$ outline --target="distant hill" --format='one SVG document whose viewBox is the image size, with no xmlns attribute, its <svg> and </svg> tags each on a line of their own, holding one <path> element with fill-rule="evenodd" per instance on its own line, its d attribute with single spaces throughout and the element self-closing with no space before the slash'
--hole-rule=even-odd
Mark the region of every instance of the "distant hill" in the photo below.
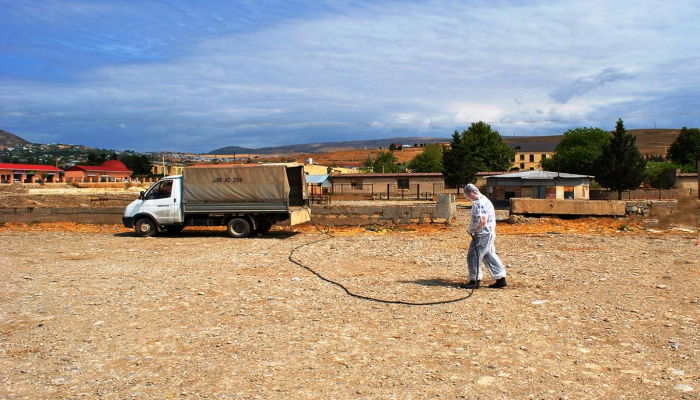
<svg viewBox="0 0 700 400">
<path fill-rule="evenodd" d="M 369 149 L 388 148 L 392 143 L 397 144 L 412 145 L 416 143 L 449 143 L 452 138 L 422 137 L 395 137 L 393 138 L 356 141 L 347 141 L 301 144 L 259 148 L 247 148 L 235 146 L 224 147 L 207 153 L 213 155 L 250 154 L 273 155 L 290 155 L 330 153 L 334 152 Z M 681 129 L 631 129 L 627 131 L 637 137 L 636 144 L 642 154 L 659 155 L 665 156 L 667 149 L 679 134 Z M 552 135 L 548 136 L 504 136 L 503 140 L 507 143 L 535 142 L 539 143 L 546 142 L 555 146 L 563 139 L 564 135 Z"/>
<path fill-rule="evenodd" d="M 250 154 L 283 154 L 322 153 L 369 148 L 372 149 L 380 147 L 389 147 L 392 143 L 397 144 L 410 145 L 424 143 L 431 143 L 448 142 L 452 139 L 446 138 L 424 137 L 396 137 L 392 138 L 357 141 L 348 141 L 317 143 L 301 144 L 259 148 L 247 148 L 235 146 L 229 146 L 214 150 L 208 153 L 211 155 Z"/>
<path fill-rule="evenodd" d="M 0 148 L 14 147 L 19 146 L 23 146 L 32 143 L 28 141 L 23 139 L 22 138 L 4 130 L 0 130 Z"/>
</svg>

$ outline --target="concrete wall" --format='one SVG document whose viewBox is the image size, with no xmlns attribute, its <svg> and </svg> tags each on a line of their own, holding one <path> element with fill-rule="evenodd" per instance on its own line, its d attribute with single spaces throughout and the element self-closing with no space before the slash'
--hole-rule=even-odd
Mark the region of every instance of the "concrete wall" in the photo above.
<svg viewBox="0 0 700 400">
<path fill-rule="evenodd" d="M 312 206 L 312 218 L 315 223 L 322 225 L 335 225 L 339 226 L 350 225 L 358 226 L 373 225 L 389 226 L 415 224 L 451 224 L 456 212 L 455 195 L 438 195 L 438 204 L 414 205 L 383 205 L 354 207 L 356 206 Z M 40 207 L 8 207 L 0 209 L 0 223 L 20 223 L 63 222 L 101 224 L 122 224 L 124 207 L 68 207 L 62 208 Z"/>
<path fill-rule="evenodd" d="M 42 207 L 7 207 L 5 208 L 0 208 L 0 222 L 5 223 L 29 223 L 52 222 L 66 222 L 96 224 L 121 224 L 124 211 L 124 207 L 106 207 L 102 208 L 78 207 L 66 207 L 62 208 Z"/>
<path fill-rule="evenodd" d="M 433 223 L 450 225 L 456 213 L 455 195 L 446 194 L 438 196 L 438 204 L 412 205 L 383 205 L 361 206 L 339 206 L 335 205 L 317 206 L 312 206 L 312 218 L 314 222 L 321 225 L 350 226 L 380 225 L 384 226 L 418 224 L 429 224 Z"/>
<path fill-rule="evenodd" d="M 510 213 L 524 215 L 574 215 L 599 216 L 624 216 L 626 212 L 626 203 L 623 201 L 602 201 L 580 200 L 537 199 L 513 198 L 510 204 Z"/>
</svg>

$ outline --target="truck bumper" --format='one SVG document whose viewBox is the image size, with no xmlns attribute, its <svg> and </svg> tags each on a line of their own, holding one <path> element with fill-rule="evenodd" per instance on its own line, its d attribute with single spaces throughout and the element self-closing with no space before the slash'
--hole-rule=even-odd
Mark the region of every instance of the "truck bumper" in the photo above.
<svg viewBox="0 0 700 400">
<path fill-rule="evenodd" d="M 129 228 L 133 228 L 133 217 L 123 217 L 122 220 L 124 227 Z"/>
</svg>

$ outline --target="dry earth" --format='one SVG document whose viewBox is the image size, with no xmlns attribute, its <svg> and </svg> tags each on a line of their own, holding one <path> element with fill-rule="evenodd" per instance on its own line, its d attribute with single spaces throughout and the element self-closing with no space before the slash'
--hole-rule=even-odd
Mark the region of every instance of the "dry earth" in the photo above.
<svg viewBox="0 0 700 400">
<path fill-rule="evenodd" d="M 358 228 L 334 229 L 328 237 L 310 227 L 272 230 L 267 236 L 236 240 L 226 237 L 222 229 L 186 229 L 182 234 L 139 239 L 121 227 L 64 224 L 0 225 L 0 287 L 0 397 L 9 399 L 44 398 L 405 399 L 445 398 L 632 399 L 699 398 L 700 248 L 696 232 L 681 230 L 645 230 L 630 221 L 595 219 L 566 221 L 548 220 L 515 225 L 499 224 L 497 248 L 509 271 L 509 287 L 501 290 L 480 289 L 462 301 L 445 304 L 413 306 L 361 299 L 312 274 L 306 267 L 342 285 L 354 294 L 387 301 L 430 302 L 456 299 L 471 294 L 456 286 L 465 279 L 466 215 L 460 211 L 456 226 L 373 231 Z"/>
</svg>

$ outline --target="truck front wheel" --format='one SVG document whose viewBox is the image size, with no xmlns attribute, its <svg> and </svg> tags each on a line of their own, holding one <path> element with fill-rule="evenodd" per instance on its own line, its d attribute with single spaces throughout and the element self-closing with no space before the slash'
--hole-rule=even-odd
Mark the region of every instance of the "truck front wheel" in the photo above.
<svg viewBox="0 0 700 400">
<path fill-rule="evenodd" d="M 136 234 L 141 237 L 149 237 L 154 236 L 157 232 L 157 227 L 154 221 L 150 218 L 145 217 L 137 220 L 134 226 Z"/>
<path fill-rule="evenodd" d="M 251 232 L 251 227 L 250 223 L 246 218 L 242 218 L 238 217 L 239 218 L 234 218 L 228 223 L 227 228 L 229 235 L 235 238 L 244 238 L 248 236 Z"/>
</svg>

